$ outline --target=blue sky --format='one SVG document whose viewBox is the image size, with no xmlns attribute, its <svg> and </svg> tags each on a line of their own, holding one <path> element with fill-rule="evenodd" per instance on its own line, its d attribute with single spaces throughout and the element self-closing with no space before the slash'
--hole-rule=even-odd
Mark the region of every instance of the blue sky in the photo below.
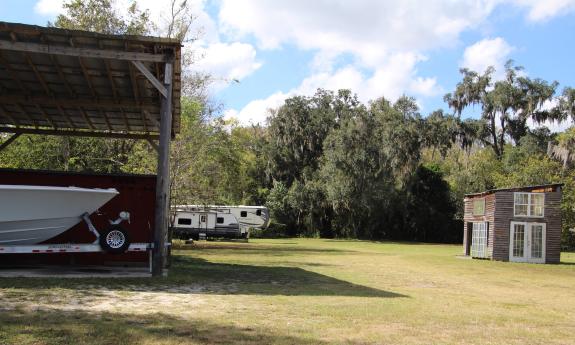
<svg viewBox="0 0 575 345">
<path fill-rule="evenodd" d="M 285 98 L 297 94 L 311 95 L 319 87 L 328 89 L 351 88 L 364 102 L 382 96 L 392 100 L 404 94 L 416 97 L 424 115 L 438 108 L 447 108 L 442 100 L 444 94 L 452 90 L 460 78 L 458 71 L 462 66 L 481 71 L 491 64 L 500 69 L 508 58 L 525 67 L 528 75 L 560 83 L 559 91 L 566 86 L 575 86 L 575 70 L 573 66 L 575 27 L 575 0 L 447 0 L 427 1 L 405 0 L 401 1 L 365 0 L 348 1 L 338 0 L 197 0 L 191 4 L 197 18 L 194 29 L 202 33 L 199 40 L 187 47 L 203 57 L 194 64 L 193 68 L 211 73 L 215 81 L 210 90 L 212 97 L 224 105 L 225 116 L 238 118 L 241 123 L 264 123 L 268 109 L 278 107 Z M 2 0 L 0 4 L 0 20 L 44 25 L 61 11 L 62 0 Z M 139 0 L 139 6 L 150 10 L 155 21 L 162 22 L 168 0 Z M 118 10 L 124 9 L 131 0 L 117 0 Z"/>
</svg>

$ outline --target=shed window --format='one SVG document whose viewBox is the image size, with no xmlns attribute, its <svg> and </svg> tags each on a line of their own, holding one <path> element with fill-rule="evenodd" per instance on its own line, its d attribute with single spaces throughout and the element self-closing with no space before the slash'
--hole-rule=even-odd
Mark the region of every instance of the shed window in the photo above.
<svg viewBox="0 0 575 345">
<path fill-rule="evenodd" d="M 178 224 L 181 225 L 191 225 L 191 219 L 189 218 L 178 218 Z"/>
<path fill-rule="evenodd" d="M 205 223 L 206 221 L 206 217 L 205 215 L 201 215 L 200 218 L 200 222 Z"/>
<path fill-rule="evenodd" d="M 514 216 L 539 217 L 544 217 L 544 193 L 514 193 Z"/>
<path fill-rule="evenodd" d="M 243 217 L 247 217 L 247 211 L 241 211 L 240 216 Z"/>
<path fill-rule="evenodd" d="M 481 198 L 483 199 L 479 199 L 473 200 L 473 215 L 484 215 L 485 213 L 485 199 Z"/>
<path fill-rule="evenodd" d="M 224 218 L 222 217 L 217 217 L 217 223 L 219 224 L 223 224 L 224 222 Z"/>
<path fill-rule="evenodd" d="M 261 209 L 259 209 L 256 211 L 256 215 L 258 216 L 261 216 L 262 212 Z"/>
</svg>

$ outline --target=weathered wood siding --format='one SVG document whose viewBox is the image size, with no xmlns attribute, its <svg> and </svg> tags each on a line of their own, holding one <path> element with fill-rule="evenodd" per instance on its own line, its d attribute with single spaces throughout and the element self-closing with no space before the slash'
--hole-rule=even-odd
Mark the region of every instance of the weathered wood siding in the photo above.
<svg viewBox="0 0 575 345">
<path fill-rule="evenodd" d="M 496 199 L 494 194 L 487 194 L 489 195 L 472 196 L 466 197 L 464 201 L 464 240 L 463 238 L 464 255 L 470 255 L 469 248 L 467 244 L 470 240 L 468 237 L 469 233 L 467 227 L 468 223 L 477 222 L 488 222 L 488 237 L 487 242 L 488 252 L 488 256 L 492 257 L 493 250 L 494 226 L 495 217 Z M 481 216 L 477 216 L 473 215 L 473 200 L 485 199 L 485 213 Z"/>
<path fill-rule="evenodd" d="M 523 222 L 546 223 L 546 263 L 558 263 L 560 259 L 561 227 L 561 188 L 557 188 L 552 192 L 545 192 L 544 211 L 544 217 L 514 217 L 514 193 L 517 191 L 498 191 L 494 193 L 497 206 L 495 210 L 494 233 L 493 259 L 498 260 L 509 261 L 510 229 L 510 225 L 512 221 Z M 530 192 L 527 190 L 523 190 L 519 192 Z"/>
</svg>

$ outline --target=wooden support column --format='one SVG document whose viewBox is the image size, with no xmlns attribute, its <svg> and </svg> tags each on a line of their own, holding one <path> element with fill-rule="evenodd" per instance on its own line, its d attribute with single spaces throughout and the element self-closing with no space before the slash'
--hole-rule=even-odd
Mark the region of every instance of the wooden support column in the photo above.
<svg viewBox="0 0 575 345">
<path fill-rule="evenodd" d="M 11 136 L 5 141 L 0 145 L 0 151 L 1 151 L 7 147 L 9 145 L 22 134 L 18 133 L 16 133 Z"/>
<path fill-rule="evenodd" d="M 169 203 L 170 191 L 169 158 L 172 127 L 172 83 L 173 57 L 170 57 L 165 64 L 164 86 L 166 87 L 166 95 L 161 95 L 161 110 L 160 133 L 158 157 L 156 193 L 155 213 L 154 244 L 152 262 L 152 276 L 162 276 L 164 273 L 164 268 L 166 261 L 166 246 L 169 222 Z"/>
</svg>

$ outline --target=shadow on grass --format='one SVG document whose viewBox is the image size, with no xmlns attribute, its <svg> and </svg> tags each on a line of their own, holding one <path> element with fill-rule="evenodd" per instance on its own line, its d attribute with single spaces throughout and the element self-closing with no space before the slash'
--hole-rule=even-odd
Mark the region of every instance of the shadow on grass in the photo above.
<svg viewBox="0 0 575 345">
<path fill-rule="evenodd" d="M 171 272 L 173 280 L 187 279 L 208 284 L 222 284 L 230 286 L 230 291 L 238 294 L 261 295 L 310 296 L 345 296 L 368 297 L 380 297 L 389 298 L 406 296 L 399 294 L 355 284 L 296 267 L 268 266 L 257 266 L 209 262 L 205 260 L 186 256 L 176 256 L 174 262 L 174 266 Z"/>
<path fill-rule="evenodd" d="M 284 334 L 277 334 L 267 329 L 233 326 L 226 323 L 210 323 L 203 320 L 193 319 L 188 320 L 161 313 L 148 315 L 142 315 L 107 313 L 91 313 L 71 311 L 47 310 L 30 312 L 13 310 L 0 312 L 0 344 L 134 344 L 151 343 L 174 344 L 230 344 L 234 343 L 249 344 L 324 344 L 316 339 L 307 339 Z"/>
<path fill-rule="evenodd" d="M 30 293 L 30 289 L 35 290 L 34 295 L 43 293 L 46 289 L 55 288 L 73 289 L 80 294 L 88 296 L 97 296 L 101 290 L 110 289 L 132 292 L 136 291 L 163 292 L 175 294 L 194 294 L 292 296 L 346 296 L 384 298 L 408 297 L 404 295 L 360 285 L 306 270 L 298 267 L 270 266 L 258 266 L 220 263 L 216 263 L 184 255 L 176 255 L 168 278 L 134 278 L 130 279 L 116 278 L 74 278 L 70 279 L 44 278 L 20 278 L 0 279 L 0 288 L 13 288 L 12 293 L 19 294 L 23 297 Z"/>
<path fill-rule="evenodd" d="M 330 248 L 308 248 L 289 245 L 263 245 L 261 244 L 255 245 L 247 243 L 205 242 L 196 242 L 192 245 L 174 246 L 173 250 L 185 250 L 200 251 L 213 250 L 219 253 L 227 250 L 235 252 L 248 252 L 251 254 L 269 256 L 282 256 L 303 254 L 310 255 L 339 254 L 348 254 L 353 253 L 356 251 Z"/>
</svg>

